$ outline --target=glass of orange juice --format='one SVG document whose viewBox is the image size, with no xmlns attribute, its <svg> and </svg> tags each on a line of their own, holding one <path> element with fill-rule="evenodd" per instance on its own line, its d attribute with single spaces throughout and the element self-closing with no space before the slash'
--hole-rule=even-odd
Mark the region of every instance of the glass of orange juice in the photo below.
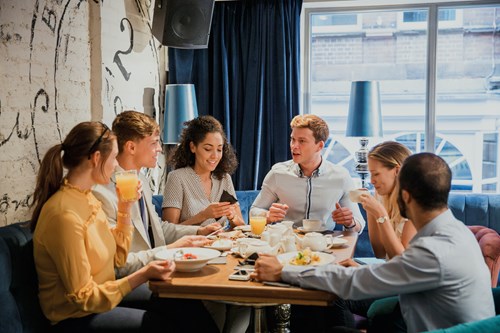
<svg viewBox="0 0 500 333">
<path fill-rule="evenodd" d="M 116 185 L 119 189 L 122 201 L 134 201 L 138 200 L 138 194 L 137 190 L 138 184 L 138 176 L 136 170 L 128 170 L 126 171 L 118 171 L 115 173 Z"/>
<path fill-rule="evenodd" d="M 264 230 L 266 226 L 267 222 L 266 216 L 258 215 L 251 215 L 250 217 L 250 221 L 251 233 L 255 235 L 261 235 Z"/>
</svg>

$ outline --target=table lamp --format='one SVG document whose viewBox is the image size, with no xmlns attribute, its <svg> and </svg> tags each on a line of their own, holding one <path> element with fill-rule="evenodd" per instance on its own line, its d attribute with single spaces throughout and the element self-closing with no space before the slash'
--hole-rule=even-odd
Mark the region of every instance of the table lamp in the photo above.
<svg viewBox="0 0 500 333">
<path fill-rule="evenodd" d="M 360 141 L 361 147 L 355 154 L 357 162 L 356 168 L 356 172 L 360 175 L 362 188 L 366 188 L 366 177 L 368 173 L 367 161 L 368 149 L 368 137 L 378 137 L 383 136 L 379 86 L 379 82 L 375 81 L 357 81 L 352 82 L 351 89 L 346 134 L 349 137 L 361 137 Z"/>
<path fill-rule="evenodd" d="M 180 140 L 180 136 L 184 126 L 184 122 L 188 121 L 198 116 L 197 104 L 196 99 L 194 84 L 167 84 L 165 92 L 165 111 L 164 116 L 163 139 L 163 144 L 178 144 Z"/>
</svg>

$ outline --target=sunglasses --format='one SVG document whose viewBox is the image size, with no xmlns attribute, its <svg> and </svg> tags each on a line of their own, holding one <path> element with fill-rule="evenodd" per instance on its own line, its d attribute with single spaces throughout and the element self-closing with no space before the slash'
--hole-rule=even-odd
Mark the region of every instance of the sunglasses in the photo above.
<svg viewBox="0 0 500 333">
<path fill-rule="evenodd" d="M 103 127 L 103 131 L 102 133 L 90 148 L 88 152 L 88 158 L 90 161 L 91 155 L 92 153 L 97 150 L 97 148 L 101 142 L 105 134 L 110 130 L 107 125 L 101 122 L 100 122 Z"/>
</svg>

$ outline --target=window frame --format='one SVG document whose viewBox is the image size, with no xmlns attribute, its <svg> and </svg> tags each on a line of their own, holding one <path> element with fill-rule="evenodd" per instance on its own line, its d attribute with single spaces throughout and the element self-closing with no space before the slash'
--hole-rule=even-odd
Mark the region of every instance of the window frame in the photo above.
<svg viewBox="0 0 500 333">
<path fill-rule="evenodd" d="M 302 90 L 301 99 L 302 113 L 310 113 L 312 100 L 311 89 L 312 85 L 311 60 L 311 15 L 321 13 L 349 12 L 362 11 L 383 11 L 392 10 L 409 11 L 413 9 L 424 9 L 428 11 L 428 21 L 426 25 L 428 37 L 427 41 L 425 97 L 424 136 L 425 151 L 435 152 L 436 133 L 437 81 L 437 41 L 439 29 L 454 28 L 458 21 L 463 23 L 463 11 L 457 8 L 457 19 L 446 25 L 445 21 L 438 22 L 438 11 L 443 8 L 472 5 L 477 6 L 498 5 L 498 1 L 484 0 L 470 1 L 466 0 L 422 2 L 415 0 L 396 1 L 378 0 L 374 6 L 374 1 L 364 0 L 342 1 L 333 1 L 325 8 L 325 2 L 311 0 L 304 0 L 301 21 L 301 39 L 303 60 L 301 64 Z M 500 191 L 497 185 L 497 192 Z"/>
</svg>

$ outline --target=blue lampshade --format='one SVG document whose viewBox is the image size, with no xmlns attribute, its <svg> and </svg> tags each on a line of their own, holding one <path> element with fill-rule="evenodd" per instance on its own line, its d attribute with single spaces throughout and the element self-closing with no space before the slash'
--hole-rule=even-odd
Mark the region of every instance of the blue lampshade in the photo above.
<svg viewBox="0 0 500 333">
<path fill-rule="evenodd" d="M 348 118 L 347 123 L 346 136 L 351 137 L 379 137 L 383 136 L 381 109 L 380 103 L 379 82 L 375 81 L 357 81 L 352 83 L 351 88 Z"/>
<path fill-rule="evenodd" d="M 164 117 L 163 140 L 163 144 L 175 144 L 179 143 L 180 137 L 183 127 L 184 122 L 188 121 L 198 116 L 198 112 L 194 84 L 170 84 L 166 85 L 165 96 L 165 110 Z"/>
</svg>

